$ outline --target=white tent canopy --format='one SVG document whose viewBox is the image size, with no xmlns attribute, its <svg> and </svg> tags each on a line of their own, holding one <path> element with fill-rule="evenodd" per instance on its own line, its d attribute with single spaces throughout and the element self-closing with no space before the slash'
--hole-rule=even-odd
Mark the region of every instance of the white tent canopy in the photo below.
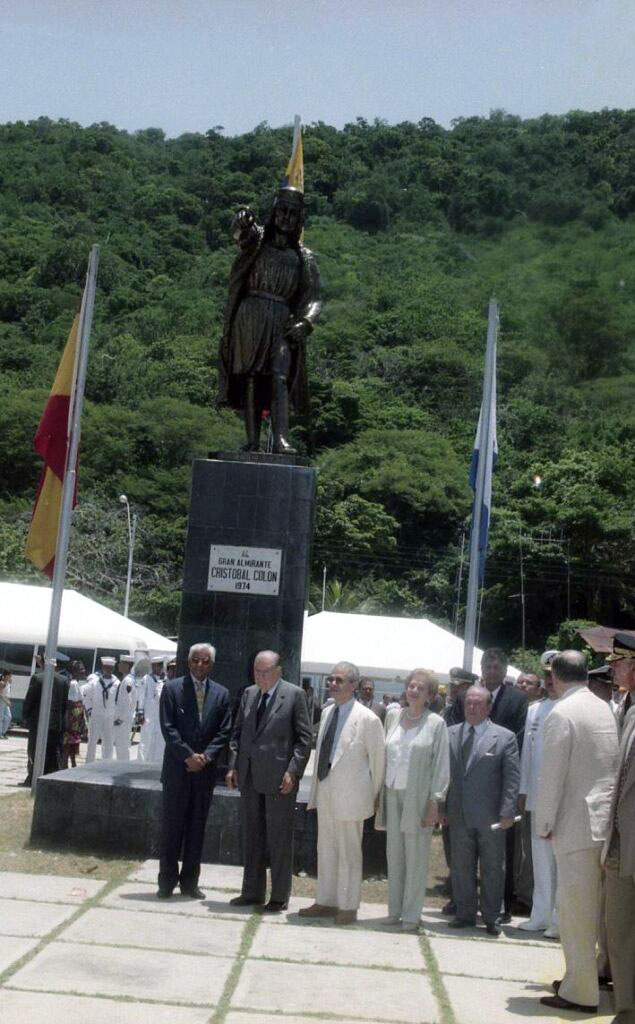
<svg viewBox="0 0 635 1024">
<path fill-rule="evenodd" d="M 58 647 L 94 649 L 105 648 L 132 653 L 138 650 L 147 650 L 150 655 L 175 655 L 177 645 L 167 638 L 137 623 L 70 589 L 65 589 L 63 596 L 59 632 Z M 8 643 L 45 645 L 47 638 L 52 590 L 48 588 L 1 582 L 0 587 L 0 642 Z"/>
<path fill-rule="evenodd" d="M 463 640 L 426 619 L 402 618 L 331 612 L 322 612 L 305 618 L 301 660 L 302 672 L 306 674 L 325 674 L 339 661 L 347 660 L 357 665 L 362 673 L 378 680 L 394 681 L 403 680 L 412 668 L 421 667 L 433 670 L 442 682 L 447 682 L 449 669 L 463 664 Z M 473 671 L 479 673 L 482 649 L 474 648 Z M 519 671 L 509 666 L 508 677 L 516 678 Z"/>
</svg>

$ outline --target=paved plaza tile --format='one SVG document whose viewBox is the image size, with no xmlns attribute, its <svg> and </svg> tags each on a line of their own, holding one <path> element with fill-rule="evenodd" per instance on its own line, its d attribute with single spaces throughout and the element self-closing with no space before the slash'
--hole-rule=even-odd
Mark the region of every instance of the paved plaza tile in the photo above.
<svg viewBox="0 0 635 1024">
<path fill-rule="evenodd" d="M 72 995 L 26 992 L 5 989 L 0 992 L 2 1024 L 30 1024 L 37 1021 L 46 1024 L 208 1024 L 210 1013 L 209 1008 L 181 1007 L 157 1004 L 120 1002 L 109 999 Z"/>
<path fill-rule="evenodd" d="M 0 796 L 20 792 L 19 784 L 25 779 L 27 769 L 26 746 L 26 736 L 17 736 L 10 733 L 6 739 L 0 741 Z"/>
<path fill-rule="evenodd" d="M 288 911 L 271 917 L 251 908 L 231 908 L 228 902 L 241 877 L 240 868 L 204 865 L 201 880 L 207 899 L 198 902 L 177 894 L 165 902 L 156 898 L 156 862 L 147 861 L 115 890 L 103 892 L 105 882 L 13 872 L 0 873 L 0 970 L 5 980 L 0 989 L 0 1024 L 26 1024 L 39 1019 L 49 1024 L 240 1024 L 454 1024 L 510 1024 L 524 1018 L 556 1024 L 568 1016 L 557 1017 L 537 1001 L 564 968 L 559 943 L 509 927 L 498 940 L 486 936 L 482 928 L 460 933 L 447 932 L 447 920 L 437 910 L 424 912 L 424 936 L 405 935 L 385 922 L 386 906 L 362 904 L 357 925 L 341 929 L 330 919 L 302 919 L 297 911 L 314 900 L 293 896 Z M 608 1024 L 613 1019 L 609 996 L 603 992 L 597 1024 Z"/>
<path fill-rule="evenodd" d="M 89 910 L 66 929 L 61 937 L 62 941 L 102 945 L 139 947 L 143 949 L 221 955 L 232 957 L 238 953 L 244 922 L 232 919 L 224 921 L 218 918 L 209 917 L 205 919 L 175 914 L 141 914 L 131 910 L 97 908 Z"/>
<path fill-rule="evenodd" d="M 442 1019 L 427 976 L 423 972 L 411 973 L 363 969 L 355 967 L 305 965 L 280 962 L 269 962 L 247 959 L 231 1002 L 231 1007 L 258 1010 L 271 1014 L 278 1012 L 301 1014 L 303 1012 L 333 1014 L 361 1021 L 387 1021 L 408 1024 L 436 1024 Z"/>
<path fill-rule="evenodd" d="M 207 1006 L 214 1006 L 221 996 L 225 981 L 233 965 L 233 959 L 155 951 L 150 954 L 144 950 L 58 942 L 50 943 L 25 966 L 10 977 L 6 987 L 27 990 L 75 993 L 91 993 L 108 996 L 131 997 L 141 1000 L 149 997 L 160 1002 L 173 1002 Z"/>
<path fill-rule="evenodd" d="M 34 938 L 28 938 L 4 935 L 0 928 L 0 974 L 5 971 L 38 945 L 40 939 Z M 2 1015 L 2 1003 L 0 998 L 0 1020 L 4 1023 Z"/>
<path fill-rule="evenodd" d="M 457 932 L 448 928 L 448 922 L 453 918 L 442 914 L 441 910 L 424 910 L 422 916 L 422 927 L 427 935 L 455 940 L 460 939 L 480 940 L 491 944 L 492 938 L 487 935 L 484 924 L 479 921 L 476 927 Z M 501 935 L 495 940 L 498 945 L 509 943 L 521 943 L 527 947 L 533 946 L 545 948 L 560 949 L 558 940 L 545 938 L 542 932 L 524 932 L 517 927 L 519 923 L 527 919 L 526 917 L 514 917 L 511 924 L 502 926 Z"/>
<path fill-rule="evenodd" d="M 54 904 L 46 904 L 29 900 L 0 898 L 0 934 L 7 936 L 42 937 L 73 915 L 77 909 L 76 905 Z"/>
<path fill-rule="evenodd" d="M 546 948 L 532 947 L 530 952 L 521 944 L 507 944 L 503 955 L 495 949 L 499 940 L 493 939 L 488 942 L 438 938 L 430 938 L 430 945 L 442 974 L 462 975 L 475 978 L 505 979 L 550 984 L 553 979 L 562 977 L 564 970 L 564 960 L 560 947 Z"/>
<path fill-rule="evenodd" d="M 349 928 L 315 927 L 310 924 L 296 925 L 290 924 L 284 928 L 274 927 L 266 918 L 257 931 L 248 956 L 311 963 L 332 963 L 340 966 L 347 965 L 396 969 L 423 970 L 425 965 L 417 937 L 413 935 L 391 934 L 382 931 L 354 930 Z"/>
<path fill-rule="evenodd" d="M 206 899 L 202 902 L 181 895 L 177 890 L 169 900 L 159 900 L 156 895 L 156 886 L 138 882 L 126 882 L 110 893 L 103 899 L 103 905 L 112 909 L 165 914 L 183 914 L 187 916 L 208 919 L 212 914 L 237 920 L 243 920 L 251 915 L 253 908 L 231 907 L 229 903 L 231 893 L 206 889 Z"/>
<path fill-rule="evenodd" d="M 227 890 L 233 893 L 241 891 L 243 868 L 238 866 L 219 864 L 202 864 L 199 884 L 204 889 L 208 888 L 222 891 Z M 158 860 L 146 860 L 140 867 L 131 873 L 130 880 L 153 884 L 156 888 L 159 866 Z"/>
<path fill-rule="evenodd" d="M 551 993 L 551 989 L 543 985 L 519 982 L 446 976 L 443 980 L 452 1005 L 457 1024 L 522 1024 L 522 1020 L 535 1020 L 543 1024 L 557 1024 L 557 1022 L 577 1020 L 588 1021 L 594 1024 L 610 1024 L 614 1015 L 609 1006 L 608 998 L 603 994 L 599 1015 L 583 1015 L 566 1013 L 559 1015 L 549 1008 L 541 1005 L 539 1001 L 540 997 Z"/>
<path fill-rule="evenodd" d="M 382 927 L 381 923 L 388 913 L 385 905 L 370 903 L 362 903 L 358 910 L 358 921 L 355 928 L 373 928 Z M 271 923 L 290 924 L 306 923 L 306 919 L 300 918 L 298 913 L 301 908 L 309 906 L 315 902 L 314 898 L 292 896 L 289 901 L 289 906 L 286 912 L 267 918 Z M 332 927 L 332 919 L 314 919 L 310 923 L 319 926 Z"/>
<path fill-rule="evenodd" d="M 77 878 L 52 875 L 42 875 L 14 872 L 1 872 L 1 890 L 3 898 L 42 902 L 71 904 L 76 906 L 93 897 L 104 887 L 105 882 L 84 878 Z"/>
<path fill-rule="evenodd" d="M 286 1015 L 282 1018 L 278 1015 L 272 1015 L 259 1013 L 255 1015 L 245 1011 L 230 1011 L 225 1019 L 224 1024 L 340 1024 L 351 1024 L 356 1018 L 335 1018 L 331 1015 L 327 1016 L 317 1016 L 312 1013 L 304 1016 Z"/>
</svg>

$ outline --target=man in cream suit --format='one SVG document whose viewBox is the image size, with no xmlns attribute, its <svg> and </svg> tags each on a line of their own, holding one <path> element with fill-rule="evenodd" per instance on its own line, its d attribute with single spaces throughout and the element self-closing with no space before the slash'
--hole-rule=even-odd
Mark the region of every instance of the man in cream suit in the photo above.
<svg viewBox="0 0 635 1024">
<path fill-rule="evenodd" d="M 635 1024 L 635 709 L 631 708 L 624 716 L 616 782 L 610 812 L 608 835 L 603 852 L 606 892 L 606 925 L 609 957 L 612 973 L 616 1014 L 613 1024 Z M 610 661 L 615 674 L 631 699 L 635 701 L 635 638 L 627 634 L 616 634 Z"/>
<path fill-rule="evenodd" d="M 318 869 L 316 903 L 299 911 L 302 917 L 334 917 L 336 924 L 348 925 L 356 921 L 361 895 L 363 821 L 373 815 L 384 776 L 384 738 L 382 724 L 376 714 L 354 699 L 359 682 L 359 672 L 356 666 L 348 662 L 339 662 L 327 680 L 334 702 L 323 711 L 316 748 L 315 767 L 307 809 L 318 808 Z"/>
<path fill-rule="evenodd" d="M 553 686 L 558 698 L 545 723 L 542 757 L 538 785 L 535 828 L 538 835 L 552 840 L 557 865 L 559 893 L 560 933 L 566 965 L 564 979 L 554 983 L 555 995 L 541 998 L 541 1003 L 550 1007 L 592 1013 L 597 1011 L 599 994 L 596 957 L 601 891 L 600 853 L 607 833 L 610 802 L 617 762 L 617 730 L 611 709 L 588 690 L 585 657 L 579 652 L 571 650 L 558 653 L 551 662 Z"/>
</svg>

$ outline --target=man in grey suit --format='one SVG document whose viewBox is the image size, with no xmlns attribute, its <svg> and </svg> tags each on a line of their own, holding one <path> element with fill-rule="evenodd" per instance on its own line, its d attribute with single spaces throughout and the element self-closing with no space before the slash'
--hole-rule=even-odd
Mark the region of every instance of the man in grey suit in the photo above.
<svg viewBox="0 0 635 1024">
<path fill-rule="evenodd" d="M 229 788 L 240 787 L 244 867 L 241 895 L 230 900 L 232 905 L 259 905 L 265 902 L 267 862 L 271 869 L 271 895 L 264 911 L 276 913 L 286 909 L 291 889 L 293 853 L 293 817 L 298 785 L 309 759 L 312 735 L 306 698 L 302 689 L 282 679 L 279 654 L 272 651 L 261 651 L 254 660 L 255 685 L 246 688 L 242 696 L 230 743 L 230 768 L 225 779 Z"/>
<path fill-rule="evenodd" d="M 449 927 L 460 929 L 475 926 L 477 910 L 476 875 L 478 863 L 480 870 L 480 909 L 488 934 L 495 936 L 501 934 L 497 921 L 503 896 L 505 875 L 505 831 L 513 826 L 519 788 L 520 772 L 518 746 L 513 732 L 488 720 L 492 704 L 492 695 L 485 687 L 473 686 L 466 693 L 464 705 L 465 721 L 449 728 L 451 779 L 442 820 L 450 827 L 452 889 L 457 916 L 448 923 Z"/>
</svg>

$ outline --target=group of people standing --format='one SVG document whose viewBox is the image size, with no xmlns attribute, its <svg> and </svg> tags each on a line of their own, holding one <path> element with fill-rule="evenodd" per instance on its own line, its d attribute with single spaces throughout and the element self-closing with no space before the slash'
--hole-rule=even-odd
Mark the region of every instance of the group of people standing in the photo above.
<svg viewBox="0 0 635 1024">
<path fill-rule="evenodd" d="M 456 669 L 450 701 L 437 715 L 438 681 L 428 669 L 415 669 L 407 678 L 405 705 L 384 710 L 374 703 L 372 691 L 358 695 L 361 674 L 353 663 L 340 661 L 327 677 L 330 699 L 320 719 L 308 805 L 318 813 L 316 901 L 298 912 L 302 918 L 329 918 L 339 925 L 354 924 L 361 899 L 363 826 L 368 817 L 387 832 L 388 925 L 418 931 L 425 895 L 431 836 L 436 824 L 445 827 L 452 883 L 448 926 L 457 930 L 475 927 L 479 910 L 488 935 L 497 936 L 511 917 L 512 900 L 519 876 L 516 846 L 522 844 L 523 816 L 528 817 L 534 866 L 533 905 L 524 929 L 559 931 L 566 962 L 565 975 L 541 1001 L 550 1007 L 588 1013 L 598 1009 L 598 984 L 612 978 L 619 1024 L 632 1023 L 635 1012 L 635 714 L 635 638 L 617 633 L 608 661 L 625 694 L 617 711 L 589 688 L 585 657 L 577 651 L 547 652 L 544 686 L 523 674 L 516 686 L 506 678 L 507 660 L 498 648 L 483 652 L 480 678 Z M 168 899 L 177 885 L 190 897 L 204 898 L 198 884 L 205 823 L 214 788 L 214 765 L 229 742 L 230 758 L 225 785 L 240 789 L 244 871 L 241 893 L 229 902 L 278 914 L 289 906 L 293 859 L 293 817 L 299 783 L 310 759 L 312 732 L 304 690 L 282 679 L 281 659 L 275 651 L 261 651 L 254 660 L 254 684 L 244 690 L 233 723 L 228 692 L 211 678 L 216 655 L 212 645 L 198 643 L 190 649 L 186 676 L 165 683 L 159 706 L 164 739 L 162 831 L 158 897 Z M 272 880 L 267 899 L 267 866 Z"/>
<path fill-rule="evenodd" d="M 69 767 L 76 767 L 81 743 L 87 741 L 86 764 L 96 759 L 99 744 L 103 759 L 129 760 L 132 734 L 135 727 L 140 727 L 137 757 L 144 761 L 162 762 L 164 742 L 159 719 L 159 702 L 164 681 L 175 673 L 175 661 L 170 661 L 166 669 L 164 656 L 149 659 L 150 672 L 139 672 L 132 655 L 124 653 L 117 659 L 112 656 L 101 656 L 99 670 L 88 675 L 83 660 L 71 660 L 67 671 L 58 660 L 54 674 L 44 770 L 45 774 Z M 41 664 L 30 680 L 23 706 L 22 717 L 29 730 L 27 753 L 28 769 L 23 785 L 31 785 L 44 672 Z"/>
</svg>

